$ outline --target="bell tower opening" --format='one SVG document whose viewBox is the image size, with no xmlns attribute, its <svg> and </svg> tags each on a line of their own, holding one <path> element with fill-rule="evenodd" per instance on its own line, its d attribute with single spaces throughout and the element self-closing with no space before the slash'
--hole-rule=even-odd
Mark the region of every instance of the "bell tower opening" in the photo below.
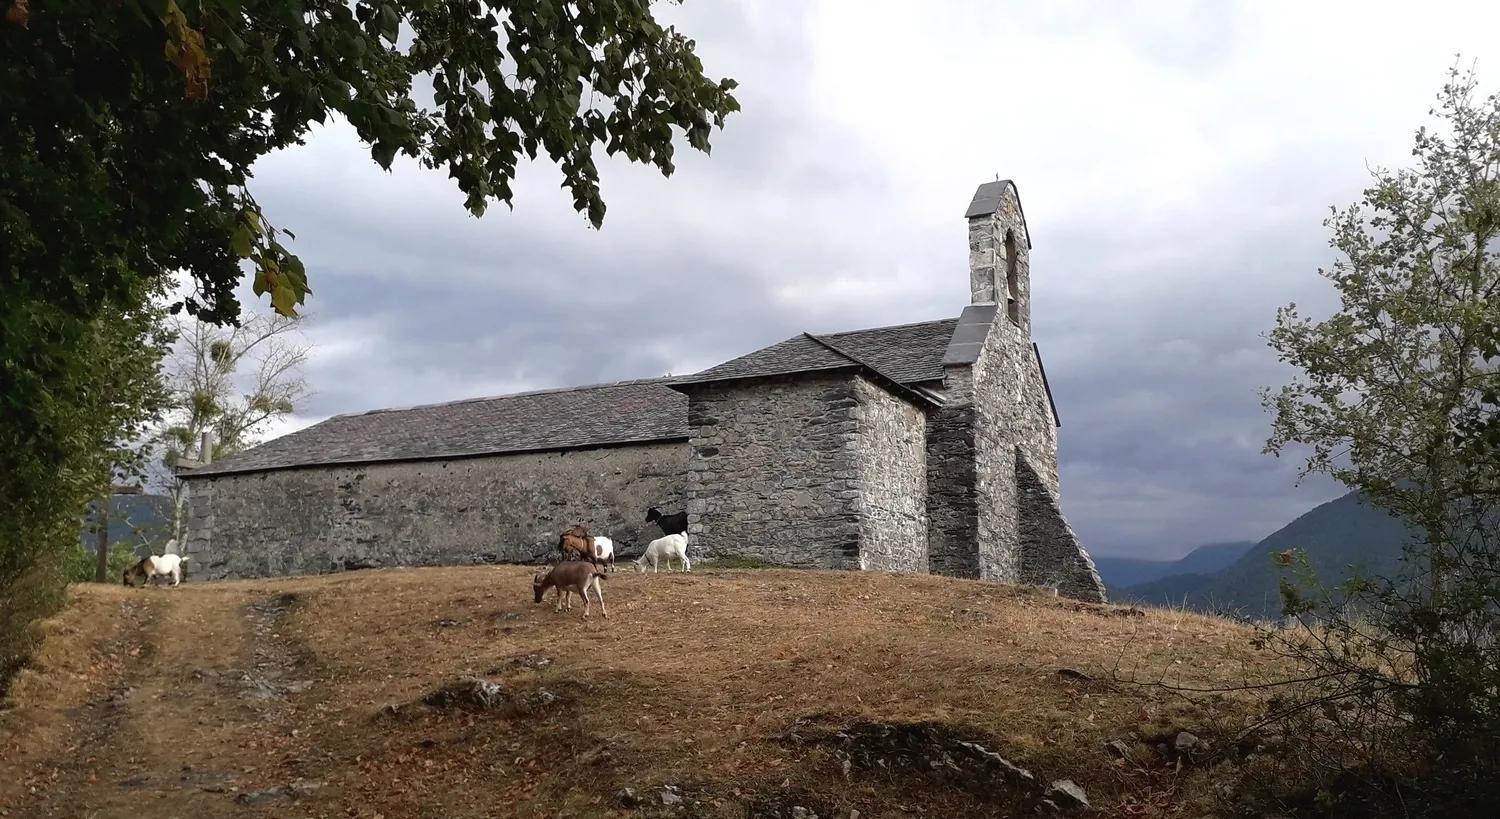
<svg viewBox="0 0 1500 819">
<path fill-rule="evenodd" d="M 1011 321 L 1020 326 L 1019 281 L 1016 240 L 1013 231 L 1008 229 L 1005 234 L 1003 246 L 1004 250 L 1007 315 Z"/>
</svg>

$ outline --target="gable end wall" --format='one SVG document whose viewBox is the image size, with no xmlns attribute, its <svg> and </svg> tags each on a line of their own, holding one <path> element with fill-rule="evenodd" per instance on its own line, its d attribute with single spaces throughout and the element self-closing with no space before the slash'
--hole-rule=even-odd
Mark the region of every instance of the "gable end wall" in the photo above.
<svg viewBox="0 0 1500 819">
<path fill-rule="evenodd" d="M 689 397 L 688 421 L 690 434 L 686 485 L 690 556 L 744 556 L 800 568 L 858 569 L 860 524 L 857 502 L 857 471 L 851 441 L 858 428 L 858 398 L 853 376 L 838 376 L 697 385 Z"/>
<path fill-rule="evenodd" d="M 855 378 L 858 426 L 852 443 L 857 474 L 857 511 L 860 522 L 860 568 L 867 570 L 925 573 L 929 570 L 928 552 L 926 411 L 860 377 Z"/>
</svg>

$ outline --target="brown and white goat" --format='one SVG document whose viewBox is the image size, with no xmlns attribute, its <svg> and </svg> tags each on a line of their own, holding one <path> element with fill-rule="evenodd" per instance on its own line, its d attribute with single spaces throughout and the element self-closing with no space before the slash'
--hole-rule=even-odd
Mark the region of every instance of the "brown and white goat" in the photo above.
<svg viewBox="0 0 1500 819">
<path fill-rule="evenodd" d="M 610 538 L 603 536 L 589 536 L 581 525 L 561 535 L 558 544 L 558 550 L 563 560 L 572 560 L 575 555 L 580 559 L 588 559 L 592 565 L 598 566 L 602 561 L 613 571 L 615 562 L 613 544 Z"/>
<path fill-rule="evenodd" d="M 173 587 L 180 584 L 185 573 L 185 564 L 190 558 L 173 554 L 147 556 L 122 572 L 122 585 L 134 586 L 134 579 L 139 578 L 145 584 L 154 584 L 158 578 L 169 578 Z"/>
<path fill-rule="evenodd" d="M 593 564 L 580 561 L 561 561 L 545 572 L 536 574 L 533 579 L 534 603 L 541 603 L 547 588 L 556 588 L 558 601 L 555 611 L 562 611 L 566 602 L 566 608 L 571 611 L 571 595 L 577 593 L 585 600 L 584 618 L 589 618 L 591 609 L 591 600 L 587 591 L 592 584 L 600 602 L 602 615 L 607 618 L 607 614 L 600 581 L 608 576 L 598 571 Z"/>
</svg>

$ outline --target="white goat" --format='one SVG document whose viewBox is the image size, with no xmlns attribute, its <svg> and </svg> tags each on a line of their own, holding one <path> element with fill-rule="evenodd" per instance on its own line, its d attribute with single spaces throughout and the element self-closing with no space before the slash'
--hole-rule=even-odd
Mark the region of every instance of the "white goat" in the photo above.
<svg viewBox="0 0 1500 819">
<path fill-rule="evenodd" d="M 170 577 L 172 586 L 180 585 L 183 574 L 183 564 L 191 558 L 172 554 L 146 556 L 136 564 L 124 571 L 122 581 L 123 585 L 133 586 L 132 578 L 138 577 L 147 583 L 153 583 L 159 578 Z"/>
<path fill-rule="evenodd" d="M 635 562 L 638 572 L 644 572 L 646 560 L 650 560 L 653 572 L 659 572 L 658 561 L 664 559 L 667 564 L 669 573 L 672 569 L 672 558 L 677 558 L 682 562 L 684 571 L 691 571 L 691 565 L 686 553 L 688 543 L 686 535 L 680 533 L 667 535 L 652 541 L 647 547 L 645 551 Z"/>
</svg>

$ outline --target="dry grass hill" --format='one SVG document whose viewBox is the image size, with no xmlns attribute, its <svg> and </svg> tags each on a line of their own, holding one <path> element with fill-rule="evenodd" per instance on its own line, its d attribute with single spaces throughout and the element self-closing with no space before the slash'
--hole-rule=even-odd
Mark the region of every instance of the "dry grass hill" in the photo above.
<svg viewBox="0 0 1500 819">
<path fill-rule="evenodd" d="M 312 577 L 148 588 L 75 585 L 69 607 L 48 623 L 39 660 L 15 681 L 0 717 L 0 817 L 551 817 L 568 816 L 943 817 L 1021 815 L 1053 780 L 1068 778 L 1085 790 L 1092 816 L 1209 816 L 1220 767 L 1162 750 L 1184 728 L 1215 746 L 1214 728 L 1245 707 L 1232 698 L 1194 698 L 1115 678 L 1219 684 L 1261 679 L 1270 663 L 1248 648 L 1246 631 L 1221 620 L 1173 611 L 1088 605 L 998 584 L 921 576 L 704 567 L 689 573 L 638 574 L 628 565 L 605 581 L 608 619 L 533 604 L 527 567 L 382 570 Z M 425 696 L 464 676 L 497 682 L 501 699 L 488 709 L 447 707 Z M 1030 785 L 994 755 L 1031 771 Z M 1123 760 L 1105 746 L 1122 739 Z"/>
</svg>

